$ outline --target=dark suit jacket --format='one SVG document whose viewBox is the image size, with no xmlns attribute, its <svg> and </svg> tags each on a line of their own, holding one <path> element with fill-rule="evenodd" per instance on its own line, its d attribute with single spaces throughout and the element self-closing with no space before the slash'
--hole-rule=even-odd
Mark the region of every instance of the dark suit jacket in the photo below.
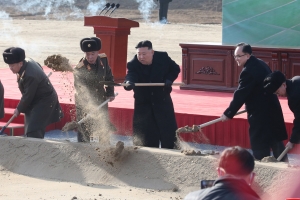
<svg viewBox="0 0 300 200">
<path fill-rule="evenodd" d="M 252 149 L 259 149 L 261 146 L 269 141 L 279 141 L 287 139 L 287 133 L 284 122 L 283 115 L 279 101 L 276 95 L 272 94 L 268 94 L 264 91 L 263 86 L 263 80 L 271 71 L 269 67 L 266 63 L 259 59 L 253 56 L 251 56 L 245 64 L 244 68 L 241 72 L 239 79 L 239 85 L 235 92 L 232 100 L 229 106 L 224 113 L 227 117 L 232 118 L 245 102 L 245 104 L 248 116 L 248 121 L 250 125 L 249 131 L 250 135 L 250 140 Z"/>
<path fill-rule="evenodd" d="M 296 76 L 289 80 L 286 80 L 287 88 L 287 92 L 288 104 L 291 111 L 293 112 L 294 116 L 293 126 L 290 142 L 295 143 L 300 143 L 300 76 Z"/>
</svg>

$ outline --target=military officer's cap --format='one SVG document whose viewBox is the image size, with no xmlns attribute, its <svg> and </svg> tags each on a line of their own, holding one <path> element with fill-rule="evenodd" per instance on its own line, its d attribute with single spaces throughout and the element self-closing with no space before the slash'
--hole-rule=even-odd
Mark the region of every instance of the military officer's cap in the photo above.
<svg viewBox="0 0 300 200">
<path fill-rule="evenodd" d="M 7 49 L 3 52 L 3 58 L 5 63 L 10 64 L 12 64 L 24 61 L 25 59 L 25 52 L 22 48 L 16 47 L 11 47 Z"/>
<path fill-rule="evenodd" d="M 268 75 L 264 80 L 264 88 L 267 92 L 272 94 L 276 92 L 282 84 L 286 81 L 286 77 L 285 76 L 282 72 L 278 71 L 274 71 L 274 72 Z"/>
<path fill-rule="evenodd" d="M 84 52 L 99 51 L 101 48 L 101 42 L 100 38 L 96 37 L 92 37 L 90 38 L 85 38 L 80 41 L 80 46 L 82 51 Z"/>
</svg>

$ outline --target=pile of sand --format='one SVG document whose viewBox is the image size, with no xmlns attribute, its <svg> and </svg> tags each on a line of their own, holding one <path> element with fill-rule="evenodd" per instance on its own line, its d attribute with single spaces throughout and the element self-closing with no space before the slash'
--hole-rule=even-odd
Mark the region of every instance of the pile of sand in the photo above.
<svg viewBox="0 0 300 200">
<path fill-rule="evenodd" d="M 41 140 L 39 139 L 12 137 L 2 137 L 0 140 L 0 165 L 3 170 L 8 170 L 12 172 L 41 179 L 72 182 L 95 187 L 105 186 L 106 187 L 131 188 L 136 191 L 141 190 L 151 190 L 154 195 L 160 193 L 164 195 L 159 199 L 170 199 L 171 196 L 178 199 L 182 198 L 189 192 L 199 189 L 199 185 L 200 181 L 205 179 L 212 180 L 217 178 L 216 171 L 218 155 L 198 156 L 191 155 L 187 156 L 177 150 L 172 150 L 138 147 L 125 147 L 123 150 L 123 144 L 118 142 L 117 146 L 105 146 L 94 143 L 87 144 Z M 257 175 L 256 183 L 254 187 L 259 194 L 263 195 L 269 199 L 278 199 L 278 195 L 288 195 L 288 188 L 281 187 L 282 181 L 290 181 L 297 171 L 296 169 L 290 168 L 284 163 L 262 163 L 256 162 L 256 166 L 255 171 Z M 8 190 L 9 185 L 4 186 Z"/>
</svg>

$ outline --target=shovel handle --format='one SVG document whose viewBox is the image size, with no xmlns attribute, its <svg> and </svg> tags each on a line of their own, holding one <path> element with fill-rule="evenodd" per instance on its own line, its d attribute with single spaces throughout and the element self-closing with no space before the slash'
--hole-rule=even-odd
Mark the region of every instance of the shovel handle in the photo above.
<svg viewBox="0 0 300 200">
<path fill-rule="evenodd" d="M 1 134 L 2 136 L 4 131 L 7 127 L 13 120 L 16 116 L 17 115 L 13 115 L 5 125 L 1 130 L 0 132 L 0 136 Z"/>
<path fill-rule="evenodd" d="M 290 149 L 291 148 L 287 147 L 285 149 L 280 155 L 277 159 L 277 161 L 281 161 L 281 160 L 287 153 Z"/>
<path fill-rule="evenodd" d="M 222 120 L 221 116 L 220 118 L 210 121 L 200 125 L 198 125 L 198 128 L 201 129 L 202 128 L 218 122 L 222 121 Z M 246 112 L 246 110 L 243 110 L 238 112 L 234 115 L 236 116 L 237 115 L 239 115 Z"/>
<path fill-rule="evenodd" d="M 111 100 L 109 99 L 106 100 L 97 107 L 96 109 L 99 109 L 105 105 Z M 84 118 L 77 122 L 79 124 L 80 124 L 86 120 L 90 115 L 89 113 L 88 115 L 84 117 Z M 116 92 L 115 95 L 116 96 L 119 94 Z"/>
</svg>

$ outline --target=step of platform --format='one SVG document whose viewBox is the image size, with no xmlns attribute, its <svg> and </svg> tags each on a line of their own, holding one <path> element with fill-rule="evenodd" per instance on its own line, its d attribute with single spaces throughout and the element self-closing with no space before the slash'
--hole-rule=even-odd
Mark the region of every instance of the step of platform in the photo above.
<svg viewBox="0 0 300 200">
<path fill-rule="evenodd" d="M 24 135 L 24 124 L 13 123 L 9 123 L 11 124 L 8 124 L 4 131 L 5 134 L 12 136 L 17 136 Z M 0 122 L 0 124 L 1 130 L 2 130 L 4 126 L 5 126 L 7 122 Z"/>
<path fill-rule="evenodd" d="M 14 112 L 15 109 L 13 108 L 4 108 L 5 113 L 4 117 L 0 120 L 0 122 L 5 122 L 9 121 L 12 116 L 13 116 Z M 25 122 L 25 117 L 23 113 L 22 113 L 12 121 L 15 123 L 24 124 Z"/>
<path fill-rule="evenodd" d="M 13 119 L 13 120 L 8 126 L 5 130 L 4 133 L 8 134 L 6 135 L 17 136 L 24 135 L 25 130 L 24 129 L 25 117 L 23 113 L 22 113 L 17 117 Z M 15 108 L 4 108 L 5 113 L 4 117 L 0 120 L 0 128 L 2 129 L 11 118 L 13 116 Z"/>
</svg>

